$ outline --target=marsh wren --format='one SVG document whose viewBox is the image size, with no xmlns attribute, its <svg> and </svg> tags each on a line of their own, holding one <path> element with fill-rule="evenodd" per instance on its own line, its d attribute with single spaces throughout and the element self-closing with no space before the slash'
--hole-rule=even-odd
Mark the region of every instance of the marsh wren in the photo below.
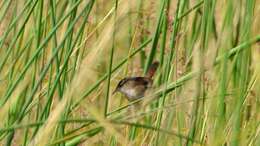
<svg viewBox="0 0 260 146">
<path fill-rule="evenodd" d="M 149 68 L 147 74 L 143 77 L 128 77 L 121 79 L 117 86 L 113 93 L 113 94 L 117 92 L 117 91 L 125 95 L 129 101 L 132 101 L 141 98 L 145 95 L 146 90 L 151 87 L 153 82 L 152 78 L 156 71 L 158 67 L 159 63 L 159 62 L 155 61 Z"/>
</svg>

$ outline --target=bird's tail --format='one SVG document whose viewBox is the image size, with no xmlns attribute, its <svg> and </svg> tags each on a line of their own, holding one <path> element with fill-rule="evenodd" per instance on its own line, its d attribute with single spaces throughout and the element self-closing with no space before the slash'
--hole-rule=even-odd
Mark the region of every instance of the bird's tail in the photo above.
<svg viewBox="0 0 260 146">
<path fill-rule="evenodd" d="M 154 63 L 150 66 L 146 75 L 146 77 L 152 78 L 154 75 L 159 65 L 159 62 L 158 61 L 154 61 L 156 62 L 152 62 Z"/>
</svg>

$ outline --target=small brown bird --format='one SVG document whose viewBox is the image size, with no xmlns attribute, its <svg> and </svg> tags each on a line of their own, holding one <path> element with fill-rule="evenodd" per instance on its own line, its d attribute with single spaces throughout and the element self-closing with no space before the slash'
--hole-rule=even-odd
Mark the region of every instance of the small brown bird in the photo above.
<svg viewBox="0 0 260 146">
<path fill-rule="evenodd" d="M 118 84 L 116 88 L 113 93 L 113 94 L 117 92 L 118 91 L 125 95 L 129 101 L 132 101 L 141 98 L 145 95 L 146 90 L 151 87 L 153 82 L 152 78 L 156 71 L 158 67 L 159 63 L 157 61 L 153 63 L 148 70 L 148 71 L 145 77 L 127 77 L 121 80 Z"/>
</svg>

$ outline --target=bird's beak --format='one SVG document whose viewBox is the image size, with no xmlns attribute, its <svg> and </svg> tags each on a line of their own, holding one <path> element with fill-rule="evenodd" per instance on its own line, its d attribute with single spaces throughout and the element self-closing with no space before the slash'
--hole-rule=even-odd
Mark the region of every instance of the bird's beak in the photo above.
<svg viewBox="0 0 260 146">
<path fill-rule="evenodd" d="M 117 87 L 112 93 L 113 96 L 118 90 Z"/>
</svg>

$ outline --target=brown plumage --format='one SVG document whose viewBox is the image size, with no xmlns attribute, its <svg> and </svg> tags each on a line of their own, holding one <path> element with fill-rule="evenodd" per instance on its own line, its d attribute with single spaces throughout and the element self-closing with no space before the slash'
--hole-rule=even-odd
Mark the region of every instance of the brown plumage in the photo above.
<svg viewBox="0 0 260 146">
<path fill-rule="evenodd" d="M 156 61 L 149 67 L 148 73 L 147 71 L 146 77 L 151 78 L 153 77 L 159 65 L 159 63 L 160 62 Z"/>
<path fill-rule="evenodd" d="M 150 66 L 147 73 L 145 77 L 127 77 L 121 80 L 118 84 L 114 92 L 113 93 L 117 92 L 118 91 L 125 95 L 129 101 L 132 101 L 141 98 L 145 95 L 145 91 L 152 86 L 153 81 L 152 78 L 154 75 L 158 67 L 159 63 L 159 62 L 156 61 Z"/>
</svg>

